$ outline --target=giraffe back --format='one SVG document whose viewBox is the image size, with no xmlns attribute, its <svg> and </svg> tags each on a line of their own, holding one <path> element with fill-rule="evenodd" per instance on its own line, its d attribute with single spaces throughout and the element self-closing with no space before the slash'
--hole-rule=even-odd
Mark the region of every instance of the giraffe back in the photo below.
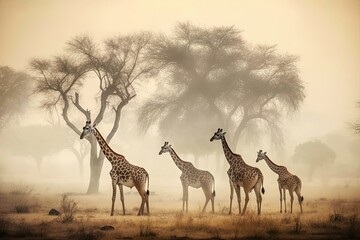
<svg viewBox="0 0 360 240">
<path fill-rule="evenodd" d="M 115 180 L 117 184 L 121 184 L 128 187 L 132 188 L 133 186 L 141 184 L 145 184 L 146 180 L 146 178 L 148 175 L 147 171 L 143 168 L 129 163 L 122 155 L 118 155 L 118 159 L 112 164 L 112 168 L 110 172 L 112 178 L 114 182 Z"/>
<path fill-rule="evenodd" d="M 301 188 L 301 182 L 300 178 L 295 175 L 289 174 L 291 175 L 285 176 L 284 175 L 281 179 L 279 176 L 278 181 L 279 183 L 282 188 L 292 190 L 292 191 L 299 187 Z"/>
<path fill-rule="evenodd" d="M 232 165 L 228 171 L 229 176 L 232 182 L 235 183 L 240 184 L 241 187 L 244 183 L 246 183 L 244 184 L 251 182 L 255 179 L 259 179 L 264 177 L 263 176 L 260 170 L 260 169 L 248 165 L 244 162 L 237 162 L 239 163 Z"/>
</svg>

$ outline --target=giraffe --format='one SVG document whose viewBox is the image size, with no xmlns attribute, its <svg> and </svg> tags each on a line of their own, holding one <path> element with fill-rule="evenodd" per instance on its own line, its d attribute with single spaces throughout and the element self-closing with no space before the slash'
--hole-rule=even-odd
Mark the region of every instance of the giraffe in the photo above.
<svg viewBox="0 0 360 240">
<path fill-rule="evenodd" d="M 215 186 L 215 180 L 213 176 L 210 172 L 198 169 L 194 167 L 192 163 L 181 160 L 169 143 L 165 142 L 160 151 L 159 154 L 160 155 L 164 153 L 169 152 L 173 160 L 177 167 L 181 170 L 182 174 L 181 173 L 180 179 L 182 183 L 183 191 L 183 212 L 186 202 L 186 212 L 188 212 L 188 187 L 190 186 L 196 188 L 202 188 L 205 195 L 206 199 L 202 212 L 204 212 L 209 201 L 211 199 L 212 209 L 212 213 L 214 213 L 214 208 Z"/>
<path fill-rule="evenodd" d="M 91 121 L 86 121 L 86 125 L 83 127 L 83 131 L 79 139 L 81 139 L 92 134 L 96 139 L 98 143 L 104 154 L 111 164 L 112 168 L 110 174 L 112 181 L 112 186 L 113 190 L 112 199 L 111 216 L 115 215 L 114 214 L 114 205 L 116 197 L 116 186 L 118 185 L 120 192 L 120 199 L 122 203 L 123 213 L 125 216 L 125 210 L 123 189 L 123 185 L 131 188 L 135 186 L 141 197 L 142 201 L 139 210 L 138 215 L 144 215 L 144 206 L 146 203 L 147 213 L 149 216 L 149 176 L 145 169 L 141 167 L 136 166 L 129 163 L 124 156 L 117 153 L 111 149 L 102 136 L 99 131 L 95 128 L 96 124 L 91 125 Z M 145 192 L 146 180 L 147 182 L 147 191 Z"/>
<path fill-rule="evenodd" d="M 253 188 L 256 194 L 257 206 L 258 213 L 260 216 L 261 212 L 262 197 L 260 191 L 264 194 L 265 190 L 263 186 L 263 176 L 260 170 L 257 168 L 247 165 L 242 158 L 241 155 L 233 153 L 226 141 L 225 136 L 226 132 L 224 132 L 219 128 L 214 134 L 210 141 L 217 140 L 221 140 L 224 153 L 227 160 L 230 166 L 227 172 L 229 177 L 230 189 L 230 207 L 229 214 L 231 214 L 232 208 L 232 204 L 234 188 L 237 195 L 239 210 L 239 214 L 244 215 L 246 210 L 249 199 L 249 193 Z M 242 212 L 241 210 L 241 200 L 240 187 L 243 187 L 245 195 L 245 202 L 244 207 Z"/>
<path fill-rule="evenodd" d="M 282 213 L 282 190 L 283 192 L 283 197 L 285 209 L 285 212 L 287 212 L 286 205 L 286 199 L 285 190 L 287 189 L 291 198 L 291 214 L 293 210 L 293 201 L 294 199 L 293 194 L 294 190 L 298 197 L 298 201 L 300 206 L 301 212 L 303 214 L 302 203 L 304 199 L 302 195 L 301 194 L 301 181 L 299 177 L 290 173 L 285 166 L 281 166 L 277 165 L 271 161 L 269 157 L 266 154 L 266 152 L 262 152 L 262 150 L 258 150 L 256 162 L 258 162 L 263 159 L 265 160 L 270 169 L 274 172 L 278 174 L 278 180 L 277 178 L 279 188 L 280 196 L 280 213 Z"/>
</svg>

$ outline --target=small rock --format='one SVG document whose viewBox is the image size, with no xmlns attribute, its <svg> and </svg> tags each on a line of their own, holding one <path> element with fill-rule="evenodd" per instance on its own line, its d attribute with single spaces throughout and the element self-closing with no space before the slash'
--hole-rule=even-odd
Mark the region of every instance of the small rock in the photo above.
<svg viewBox="0 0 360 240">
<path fill-rule="evenodd" d="M 100 227 L 100 230 L 105 231 L 115 230 L 114 229 L 114 227 L 112 226 L 104 226 Z"/>
<path fill-rule="evenodd" d="M 60 212 L 59 211 L 55 209 L 51 209 L 48 214 L 51 215 L 55 216 L 60 215 Z"/>
</svg>

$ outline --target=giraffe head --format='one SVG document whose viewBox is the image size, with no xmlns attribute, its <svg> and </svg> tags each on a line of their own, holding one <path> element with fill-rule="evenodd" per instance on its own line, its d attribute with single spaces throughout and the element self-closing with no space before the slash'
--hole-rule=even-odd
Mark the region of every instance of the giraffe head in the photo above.
<svg viewBox="0 0 360 240">
<path fill-rule="evenodd" d="M 82 139 L 92 133 L 92 132 L 95 128 L 96 124 L 92 125 L 91 126 L 91 121 L 86 121 L 86 123 L 84 127 L 83 126 L 83 131 L 80 137 L 80 139 Z"/>
<path fill-rule="evenodd" d="M 213 136 L 210 140 L 211 141 L 215 140 L 219 140 L 223 138 L 223 136 L 227 133 L 222 131 L 224 130 L 219 128 L 218 128 L 217 132 L 215 132 Z"/>
<path fill-rule="evenodd" d="M 163 146 L 162 146 L 160 151 L 159 154 L 160 155 L 164 153 L 169 152 L 171 148 L 171 145 L 168 144 L 168 142 L 165 142 Z"/>
<path fill-rule="evenodd" d="M 262 150 L 259 150 L 257 153 L 257 157 L 256 162 L 259 162 L 260 160 L 265 159 L 266 153 L 267 152 L 262 152 Z"/>
</svg>

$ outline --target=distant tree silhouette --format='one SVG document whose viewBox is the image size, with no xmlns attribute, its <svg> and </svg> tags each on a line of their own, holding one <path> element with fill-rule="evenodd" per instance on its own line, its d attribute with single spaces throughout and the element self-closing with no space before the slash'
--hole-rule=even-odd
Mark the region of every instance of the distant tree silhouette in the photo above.
<svg viewBox="0 0 360 240">
<path fill-rule="evenodd" d="M 327 164 L 332 164 L 336 157 L 336 153 L 328 146 L 319 140 L 314 141 L 308 141 L 304 143 L 298 145 L 295 149 L 293 157 L 294 162 L 303 164 L 308 165 L 308 176 L 309 180 L 312 180 L 313 175 L 316 170 L 321 167 L 326 167 Z"/>
<path fill-rule="evenodd" d="M 356 121 L 358 122 L 353 122 L 351 125 L 351 126 L 356 134 L 360 135 L 360 121 Z M 360 109 L 360 102 L 358 102 L 358 106 Z"/>
<path fill-rule="evenodd" d="M 235 150 L 243 131 L 251 131 L 257 129 L 270 133 L 274 144 L 279 145 L 283 144 L 282 130 L 280 126 L 280 118 L 283 114 L 298 110 L 305 96 L 302 82 L 299 78 L 296 64 L 297 56 L 277 54 L 275 46 L 260 45 L 253 47 L 246 43 L 238 30 L 233 27 L 215 27 L 209 28 L 199 27 L 186 23 L 181 23 L 176 26 L 173 36 L 162 35 L 151 42 L 147 58 L 157 70 L 158 87 L 156 93 L 140 108 L 138 118 L 139 125 L 145 133 L 153 125 L 158 126 L 162 136 L 171 136 L 178 141 L 188 142 L 190 138 L 198 140 L 204 140 L 204 136 L 210 136 L 214 129 L 221 127 L 228 131 Z M 191 114 L 201 116 L 202 124 L 200 132 L 198 124 L 192 125 Z M 195 152 L 199 148 L 196 144 L 191 144 L 188 151 Z M 178 126 L 187 126 L 187 132 L 192 132 L 190 136 Z"/>
<path fill-rule="evenodd" d="M 5 66 L 0 66 L 0 127 L 0 131 L 4 128 L 9 121 L 17 114 L 24 110 L 24 108 L 28 102 L 31 91 L 31 77 L 27 74 L 23 72 L 19 72 L 14 70 L 9 67 Z"/>
<path fill-rule="evenodd" d="M 142 33 L 133 35 L 113 37 L 100 44 L 95 43 L 89 36 L 80 36 L 76 37 L 67 43 L 67 49 L 64 55 L 45 60 L 35 59 L 31 61 L 31 66 L 37 77 L 36 93 L 41 94 L 44 98 L 42 108 L 52 111 L 60 106 L 63 120 L 77 135 L 81 135 L 81 126 L 76 126 L 74 119 L 82 116 L 83 120 L 93 120 L 93 123 L 99 124 L 103 120 L 105 112 L 112 113 L 112 128 L 106 136 L 106 141 L 109 143 L 118 129 L 123 108 L 133 99 L 135 98 L 136 94 L 133 84 L 150 71 L 150 69 L 143 60 L 145 48 L 150 40 L 150 34 L 146 33 Z M 104 156 L 102 152 L 98 150 L 97 144 L 95 139 L 92 137 L 87 140 L 91 143 L 90 158 L 90 180 L 87 194 L 98 193 L 100 176 L 103 164 Z M 93 97 L 99 100 L 97 106 L 89 106 L 85 107 L 81 102 L 79 93 L 85 82 L 92 82 L 96 81 L 99 88 L 98 94 Z M 97 109 L 91 111 L 87 109 Z"/>
<path fill-rule="evenodd" d="M 45 157 L 57 154 L 65 150 L 69 150 L 73 147 L 75 140 L 74 136 L 69 134 L 69 131 L 63 128 L 56 128 L 52 126 L 32 125 L 20 127 L 13 129 L 6 130 L 4 134 L 2 135 L 1 144 L 3 146 L 3 150 L 7 151 L 11 155 L 23 157 L 30 157 L 36 161 L 39 172 L 40 171 L 43 159 Z"/>
</svg>

